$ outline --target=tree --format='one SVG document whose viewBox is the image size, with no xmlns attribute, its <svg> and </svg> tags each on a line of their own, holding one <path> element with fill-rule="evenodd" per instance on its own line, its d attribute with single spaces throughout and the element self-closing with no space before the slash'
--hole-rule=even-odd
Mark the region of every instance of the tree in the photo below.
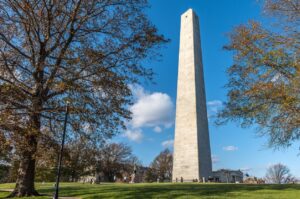
<svg viewBox="0 0 300 199">
<path fill-rule="evenodd" d="M 6 137 L 2 134 L 0 134 L 0 164 L 6 164 L 10 162 L 12 157 L 12 149 L 8 142 L 7 141 Z"/>
<path fill-rule="evenodd" d="M 61 181 L 68 181 L 75 182 L 79 180 L 81 176 L 94 175 L 93 171 L 88 168 L 94 167 L 95 161 L 96 149 L 93 143 L 83 137 L 78 136 L 76 139 L 70 141 L 65 144 L 65 148 L 63 156 L 63 164 L 61 176 Z M 43 182 L 52 182 L 56 180 L 57 168 L 57 163 L 59 148 L 59 144 L 54 142 L 49 147 L 50 141 L 49 141 L 44 145 L 40 142 L 37 154 L 36 171 L 36 181 Z"/>
<path fill-rule="evenodd" d="M 96 170 L 97 173 L 101 173 L 103 174 L 105 179 L 103 180 L 106 180 L 110 182 L 114 182 L 114 178 L 117 177 L 122 177 L 123 172 L 124 173 L 129 173 L 133 172 L 133 168 L 134 164 L 139 164 L 139 162 L 136 157 L 132 154 L 132 151 L 130 147 L 124 144 L 120 143 L 109 143 L 111 144 L 106 144 L 103 148 L 99 150 L 98 154 L 96 156 L 97 161 Z"/>
<path fill-rule="evenodd" d="M 0 183 L 6 183 L 8 179 L 6 178 L 8 178 L 8 174 L 9 172 L 10 166 L 5 164 L 0 163 Z"/>
<path fill-rule="evenodd" d="M 275 147 L 289 146 L 293 141 L 300 139 L 300 34 L 299 30 L 300 22 L 300 4 L 299 0 L 264 0 L 264 9 L 265 13 L 272 17 L 272 21 L 277 25 L 271 29 L 266 28 L 258 22 L 253 21 L 246 25 L 241 25 L 237 27 L 229 34 L 230 42 L 223 48 L 234 53 L 234 63 L 227 71 L 230 80 L 226 86 L 228 89 L 228 100 L 225 104 L 224 108 L 218 115 L 218 119 L 217 123 L 220 124 L 230 121 L 239 122 L 242 127 L 247 127 L 257 124 L 259 135 L 267 135 L 269 138 L 269 143 L 271 147 Z"/>
<path fill-rule="evenodd" d="M 12 157 L 12 149 L 10 146 L 7 142 L 7 140 L 4 135 L 0 134 L 0 183 L 3 183 L 8 181 L 9 177 L 9 171 L 11 167 Z"/>
<path fill-rule="evenodd" d="M 278 163 L 278 164 L 273 165 L 268 168 L 267 171 L 266 176 L 265 178 L 268 183 L 277 184 L 284 184 L 289 183 L 294 181 L 295 179 L 290 173 L 290 171 L 288 167 L 282 164 Z"/>
<path fill-rule="evenodd" d="M 150 183 L 155 182 L 156 182 L 158 177 L 157 178 L 157 173 L 153 168 L 149 167 L 150 168 L 147 168 L 145 175 L 145 181 L 147 182 L 152 182 Z"/>
<path fill-rule="evenodd" d="M 89 168 L 93 167 L 96 161 L 97 151 L 97 149 L 95 149 L 94 145 L 84 138 L 80 137 L 75 141 L 71 143 L 68 144 L 66 148 L 66 152 L 64 164 L 63 174 L 67 179 L 68 180 L 72 182 L 75 182 L 79 180 L 81 176 L 92 175 L 94 175 L 94 172 L 89 169 Z"/>
<path fill-rule="evenodd" d="M 56 140 L 60 139 L 59 134 L 62 128 L 66 101 L 70 104 L 70 115 L 68 125 L 68 133 L 79 133 L 94 141 L 109 138 L 116 134 L 121 128 L 125 128 L 124 121 L 130 118 L 130 112 L 126 109 L 131 102 L 131 92 L 128 85 L 137 82 L 143 77 L 151 79 L 153 73 L 150 69 L 143 66 L 141 61 L 147 57 L 153 57 L 157 55 L 156 49 L 163 43 L 168 42 L 165 38 L 157 33 L 157 29 L 151 23 L 145 14 L 144 10 L 148 5 L 147 0 L 41 0 L 21 0 L 17 1 L 1 0 L 0 5 L 0 132 L 14 148 L 20 159 L 19 171 L 15 189 L 11 196 L 25 196 L 38 195 L 34 187 L 36 155 L 40 140 L 45 135 Z"/>
<path fill-rule="evenodd" d="M 253 177 L 248 177 L 242 181 L 244 182 L 242 183 L 247 184 L 265 184 L 265 180 L 261 178 Z"/>
<path fill-rule="evenodd" d="M 154 160 L 151 164 L 149 169 L 147 170 L 146 175 L 146 181 L 151 182 L 157 181 L 158 178 L 160 182 L 167 181 L 165 180 L 170 181 L 172 178 L 173 157 L 173 155 L 168 148 L 166 149 L 160 153 Z"/>
<path fill-rule="evenodd" d="M 44 182 L 53 182 L 56 180 L 57 168 L 58 155 L 60 150 L 60 144 L 54 139 L 49 136 L 43 134 L 43 138 L 39 140 L 39 143 L 37 151 L 35 157 L 36 155 L 36 166 L 35 177 L 35 181 Z M 64 163 L 63 164 L 63 169 L 65 165 L 65 160 L 67 156 L 66 150 L 64 150 L 63 159 Z M 66 143 L 64 148 L 68 148 L 68 143 Z M 63 178 L 63 173 L 61 178 L 62 180 Z"/>
</svg>

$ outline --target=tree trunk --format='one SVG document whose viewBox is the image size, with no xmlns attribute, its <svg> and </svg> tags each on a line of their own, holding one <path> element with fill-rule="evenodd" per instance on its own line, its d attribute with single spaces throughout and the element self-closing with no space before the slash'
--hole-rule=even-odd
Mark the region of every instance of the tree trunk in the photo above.
<svg viewBox="0 0 300 199">
<path fill-rule="evenodd" d="M 38 84 L 36 94 L 32 102 L 32 108 L 33 112 L 30 117 L 30 122 L 27 131 L 24 136 L 24 144 L 21 148 L 20 155 L 21 153 L 20 162 L 16 184 L 14 191 L 8 196 L 11 197 L 33 196 L 37 196 L 39 195 L 35 188 L 34 184 L 35 180 L 35 171 L 36 155 L 38 142 L 38 138 L 40 134 L 41 122 L 41 116 L 40 112 L 42 109 L 42 99 L 40 98 L 41 94 L 41 84 Z M 42 79 L 42 72 L 40 76 Z"/>
<path fill-rule="evenodd" d="M 27 140 L 30 145 L 30 150 L 27 150 L 22 153 L 22 158 L 21 156 L 20 162 L 16 184 L 16 186 L 14 190 L 9 196 L 10 197 L 33 196 L 37 196 L 39 195 L 37 191 L 36 192 L 34 184 L 35 174 L 35 161 L 36 163 L 35 157 L 35 153 L 37 150 L 37 144 L 36 137 L 33 135 Z"/>
</svg>

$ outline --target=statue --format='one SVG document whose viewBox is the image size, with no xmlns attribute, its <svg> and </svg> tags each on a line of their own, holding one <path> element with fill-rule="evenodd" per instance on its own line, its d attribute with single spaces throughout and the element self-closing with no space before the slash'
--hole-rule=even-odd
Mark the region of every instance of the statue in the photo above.
<svg viewBox="0 0 300 199">
<path fill-rule="evenodd" d="M 133 172 L 131 176 L 131 182 L 129 183 L 135 183 L 135 179 L 137 170 L 136 164 L 134 162 Z"/>
</svg>

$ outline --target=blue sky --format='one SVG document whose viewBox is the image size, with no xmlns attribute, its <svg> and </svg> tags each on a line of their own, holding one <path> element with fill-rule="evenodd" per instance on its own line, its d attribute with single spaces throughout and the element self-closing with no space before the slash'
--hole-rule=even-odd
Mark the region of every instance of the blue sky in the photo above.
<svg viewBox="0 0 300 199">
<path fill-rule="evenodd" d="M 205 81 L 208 110 L 210 115 L 214 115 L 216 111 L 220 108 L 222 101 L 226 101 L 226 90 L 223 86 L 227 83 L 226 68 L 232 64 L 232 54 L 221 49 L 227 42 L 226 33 L 230 32 L 233 27 L 253 19 L 265 22 L 268 20 L 259 14 L 261 8 L 256 0 L 228 0 L 224 1 L 218 0 L 150 0 L 151 7 L 147 11 L 151 20 L 158 28 L 161 33 L 171 40 L 169 44 L 160 50 L 162 55 L 161 61 L 146 61 L 147 65 L 153 68 L 156 74 L 155 79 L 156 84 L 145 83 L 141 85 L 132 85 L 136 102 L 131 108 L 133 115 L 133 120 L 128 125 L 128 130 L 115 138 L 113 141 L 124 142 L 131 146 L 135 155 L 137 155 L 144 165 L 149 165 L 156 155 L 166 147 L 172 149 L 172 141 L 174 137 L 174 117 L 176 97 L 179 41 L 180 23 L 180 15 L 184 13 L 187 9 L 192 8 L 198 15 L 200 19 L 200 23 Z M 252 175 L 263 177 L 268 166 L 279 162 L 287 165 L 295 176 L 300 177 L 300 170 L 299 141 L 289 148 L 275 151 L 267 147 L 267 137 L 257 137 L 254 128 L 244 129 L 233 123 L 218 127 L 214 125 L 212 116 L 209 125 L 211 144 L 211 149 L 213 157 L 213 170 L 222 168 L 235 169 L 241 169 Z"/>
</svg>

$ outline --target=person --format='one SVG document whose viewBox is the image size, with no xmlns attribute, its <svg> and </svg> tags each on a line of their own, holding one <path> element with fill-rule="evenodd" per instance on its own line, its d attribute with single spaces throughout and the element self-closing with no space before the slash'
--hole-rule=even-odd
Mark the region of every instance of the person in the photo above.
<svg viewBox="0 0 300 199">
<path fill-rule="evenodd" d="M 176 184 L 178 182 L 178 178 L 176 176 Z"/>
<path fill-rule="evenodd" d="M 183 183 L 183 177 L 181 177 L 180 181 L 181 179 L 181 183 Z"/>
<path fill-rule="evenodd" d="M 134 173 L 135 175 L 137 171 L 136 164 L 134 164 Z"/>
</svg>

